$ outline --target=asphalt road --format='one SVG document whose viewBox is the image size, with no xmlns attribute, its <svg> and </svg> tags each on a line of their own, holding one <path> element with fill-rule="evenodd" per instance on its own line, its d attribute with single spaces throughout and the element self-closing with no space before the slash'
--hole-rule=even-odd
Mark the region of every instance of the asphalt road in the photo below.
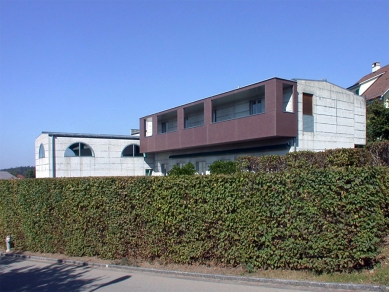
<svg viewBox="0 0 389 292">
<path fill-rule="evenodd" d="M 60 264 L 46 261 L 26 260 L 18 258 L 1 256 L 0 259 L 0 292 L 18 291 L 44 291 L 97 291 L 101 292 L 106 291 L 116 291 L 147 292 L 152 291 L 165 292 L 186 291 L 190 292 L 199 291 L 207 291 L 214 292 L 219 291 L 228 292 L 232 291 L 263 292 L 329 291 L 343 292 L 348 290 L 302 287 L 274 284 L 254 283 L 250 282 L 238 281 L 208 279 L 193 277 L 185 277 L 173 275 L 168 275 L 157 273 L 128 270 L 119 270 L 108 268 L 97 268 L 64 264 Z"/>
</svg>

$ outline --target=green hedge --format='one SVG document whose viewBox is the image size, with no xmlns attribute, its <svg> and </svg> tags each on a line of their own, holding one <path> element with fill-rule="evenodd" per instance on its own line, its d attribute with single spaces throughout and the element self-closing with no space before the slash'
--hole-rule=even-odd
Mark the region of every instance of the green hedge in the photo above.
<svg viewBox="0 0 389 292">
<path fill-rule="evenodd" d="M 0 182 L 0 234 L 4 239 L 9 233 L 13 236 L 15 248 L 37 252 L 57 252 L 75 256 L 96 256 L 112 259 L 132 257 L 142 260 L 158 259 L 164 262 L 181 263 L 214 263 L 224 265 L 241 265 L 251 268 L 309 269 L 320 272 L 346 271 L 372 264 L 376 261 L 380 246 L 389 226 L 389 168 L 350 167 L 335 169 L 317 169 L 272 173 L 247 173 L 232 175 L 160 177 L 138 177 L 49 179 L 26 179 Z"/>
<path fill-rule="evenodd" d="M 386 166 L 389 166 L 389 141 L 383 141 L 372 143 L 363 148 L 346 148 L 332 149 L 320 152 L 306 151 L 300 151 L 288 153 L 284 156 L 276 155 L 262 156 L 258 157 L 254 156 L 244 156 L 238 157 L 236 162 L 238 170 L 242 171 L 257 172 L 277 172 L 285 170 L 296 169 L 323 168 L 346 167 Z"/>
</svg>

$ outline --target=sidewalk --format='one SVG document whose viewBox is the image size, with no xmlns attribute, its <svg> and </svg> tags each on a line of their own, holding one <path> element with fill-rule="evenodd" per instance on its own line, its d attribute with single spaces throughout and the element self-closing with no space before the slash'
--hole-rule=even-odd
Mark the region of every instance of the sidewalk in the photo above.
<svg viewBox="0 0 389 292">
<path fill-rule="evenodd" d="M 163 270 L 87 262 L 13 254 L 0 253 L 0 291 L 94 291 L 115 291 L 111 289 L 118 289 L 118 291 L 139 291 L 251 291 L 252 287 L 257 291 L 285 291 L 385 291 L 389 290 L 382 286 L 374 285 L 362 285 L 338 283 L 331 283 L 259 278 L 197 273 Z M 30 283 L 22 283 L 21 279 L 29 279 Z M 15 283 L 20 286 L 15 287 Z M 27 290 L 22 287 L 27 287 Z M 50 287 L 50 290 L 45 289 Z"/>
</svg>

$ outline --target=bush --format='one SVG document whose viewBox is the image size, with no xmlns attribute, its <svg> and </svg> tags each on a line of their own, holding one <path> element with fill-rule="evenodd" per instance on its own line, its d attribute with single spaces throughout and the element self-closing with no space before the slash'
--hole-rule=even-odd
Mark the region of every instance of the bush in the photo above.
<svg viewBox="0 0 389 292">
<path fill-rule="evenodd" d="M 384 142 L 379 142 L 369 143 L 366 148 L 369 153 L 370 153 L 372 160 L 372 165 L 377 166 L 388 166 L 389 168 L 389 141 L 382 141 Z"/>
<path fill-rule="evenodd" d="M 302 169 L 310 169 L 315 168 L 322 169 L 329 168 L 377 166 L 389 166 L 389 141 L 382 141 L 369 144 L 364 148 L 344 148 L 327 150 L 322 152 L 304 151 L 293 152 L 289 153 L 284 156 L 277 155 L 256 157 L 248 156 L 239 156 L 236 162 L 238 170 L 242 172 L 277 172 L 285 170 Z"/>
<path fill-rule="evenodd" d="M 126 177 L 47 179 L 0 181 L 0 236 L 12 235 L 16 249 L 44 252 L 63 253 L 73 256 L 96 256 L 112 259 L 131 257 L 141 260 L 151 260 L 158 259 L 163 262 L 187 264 L 211 262 L 222 265 L 244 265 L 254 268 L 308 269 L 320 272 L 347 271 L 373 265 L 377 260 L 380 244 L 388 233 L 389 225 L 389 168 L 348 167 L 347 168 L 305 169 L 267 173 L 262 172 L 217 176 Z"/>
<path fill-rule="evenodd" d="M 214 162 L 209 166 L 209 170 L 211 174 L 232 174 L 237 172 L 236 165 L 237 164 L 233 161 L 225 161 L 219 160 Z"/>
<path fill-rule="evenodd" d="M 181 167 L 174 165 L 172 169 L 169 172 L 168 170 L 168 175 L 170 176 L 189 175 L 193 175 L 197 172 L 194 165 L 190 162 Z"/>
</svg>

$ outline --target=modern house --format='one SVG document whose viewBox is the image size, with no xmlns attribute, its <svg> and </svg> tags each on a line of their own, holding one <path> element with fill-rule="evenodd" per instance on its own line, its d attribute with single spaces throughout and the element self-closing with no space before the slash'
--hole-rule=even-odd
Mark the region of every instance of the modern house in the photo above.
<svg viewBox="0 0 389 292">
<path fill-rule="evenodd" d="M 180 166 L 189 162 L 194 164 L 199 174 L 206 174 L 210 164 L 217 160 L 233 160 L 242 155 L 253 155 L 257 156 L 273 154 L 283 155 L 289 152 L 301 150 L 321 151 L 326 149 L 349 148 L 366 144 L 366 103 L 365 98 L 325 80 L 315 80 L 271 78 L 263 81 L 182 105 L 140 118 L 140 130 L 133 132 L 131 136 L 80 134 L 44 132 L 35 140 L 36 177 L 130 176 L 153 175 L 165 175 L 175 164 Z"/>
<path fill-rule="evenodd" d="M 74 177 L 97 176 L 127 176 L 146 175 L 150 174 L 153 167 L 153 162 L 149 163 L 149 159 L 144 158 L 142 153 L 139 150 L 139 140 L 138 131 L 129 136 L 119 135 L 103 135 L 43 132 L 35 141 L 36 178 L 51 177 Z"/>
<path fill-rule="evenodd" d="M 235 160 L 238 155 L 252 155 L 285 154 L 292 151 L 303 150 L 319 151 L 336 148 L 352 148 L 358 145 L 364 145 L 366 141 L 366 106 L 365 99 L 345 89 L 323 80 L 318 81 L 301 79 L 289 80 L 278 78 L 273 78 L 263 81 L 140 118 L 140 151 L 147 157 L 154 157 L 154 174 L 163 175 L 175 165 L 181 165 L 192 162 L 200 174 L 206 173 L 210 164 L 217 160 Z"/>
<path fill-rule="evenodd" d="M 358 81 L 353 85 L 348 88 L 348 89 L 356 94 L 360 95 L 365 97 L 367 102 L 371 102 L 378 99 L 382 101 L 387 108 L 389 108 L 389 65 L 382 67 L 380 66 L 380 62 L 374 62 L 372 65 L 372 72 L 364 76 Z"/>
</svg>

